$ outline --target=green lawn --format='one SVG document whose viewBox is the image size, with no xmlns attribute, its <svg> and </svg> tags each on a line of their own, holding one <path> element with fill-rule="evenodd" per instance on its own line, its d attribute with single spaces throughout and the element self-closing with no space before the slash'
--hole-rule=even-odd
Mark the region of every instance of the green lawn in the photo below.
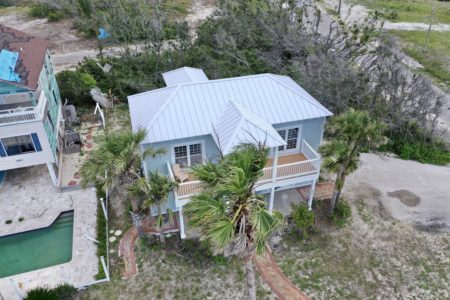
<svg viewBox="0 0 450 300">
<path fill-rule="evenodd" d="M 394 11 L 398 13 L 398 19 L 388 19 L 392 22 L 412 22 L 427 23 L 431 14 L 432 8 L 432 4 L 431 0 L 350 0 L 349 2 L 363 5 L 371 9 L 386 12 L 388 16 L 390 11 Z M 436 5 L 434 23 L 445 23 L 450 24 L 450 1 L 436 1 L 435 4 Z"/>
<path fill-rule="evenodd" d="M 400 42 L 405 53 L 415 59 L 424 66 L 424 72 L 435 78 L 438 82 L 448 86 L 450 85 L 450 32 L 431 32 L 430 38 L 428 44 L 428 50 L 425 52 L 426 37 L 427 33 L 422 31 L 391 31 L 392 34 L 400 38 Z"/>
</svg>

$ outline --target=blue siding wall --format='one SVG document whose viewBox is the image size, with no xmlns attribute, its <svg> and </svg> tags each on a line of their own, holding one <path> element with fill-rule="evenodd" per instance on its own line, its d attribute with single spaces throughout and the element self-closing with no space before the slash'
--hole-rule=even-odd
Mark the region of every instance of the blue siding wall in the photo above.
<svg viewBox="0 0 450 300">
<path fill-rule="evenodd" d="M 181 139 L 165 142 L 149 144 L 144 145 L 144 149 L 147 149 L 149 147 L 153 147 L 154 149 L 163 148 L 166 150 L 166 153 L 162 155 L 155 158 L 150 157 L 146 159 L 145 164 L 146 162 L 147 172 L 156 170 L 161 173 L 167 175 L 167 162 L 173 163 L 173 147 L 177 145 L 181 145 L 196 142 L 202 142 L 204 146 L 204 159 L 209 160 L 213 160 L 218 158 L 219 151 L 211 135 L 204 135 L 206 136 L 201 136 L 183 139 Z"/>
<path fill-rule="evenodd" d="M 166 149 L 166 153 L 155 158 L 148 157 L 144 162 L 148 172 L 156 170 L 164 175 L 168 175 L 167 162 L 172 163 L 173 161 L 173 147 L 177 145 L 188 144 L 194 142 L 202 142 L 204 146 L 204 159 L 213 161 L 219 159 L 219 150 L 211 135 L 204 135 L 206 136 L 201 136 L 164 142 L 159 143 L 147 144 L 143 146 L 144 150 L 151 146 L 155 149 L 162 148 Z M 317 150 L 322 140 L 323 130 L 325 122 L 325 118 L 317 118 L 308 120 L 278 124 L 274 125 L 275 129 L 294 126 L 302 124 L 301 138 L 306 140 L 313 148 Z M 173 193 L 171 193 L 168 200 L 166 207 L 174 211 L 178 210 L 175 205 L 175 201 Z"/>
<path fill-rule="evenodd" d="M 322 139 L 325 121 L 325 118 L 316 118 L 312 119 L 295 122 L 282 123 L 273 125 L 274 128 L 276 129 L 288 127 L 293 127 L 296 125 L 301 125 L 302 127 L 301 134 L 301 138 L 306 140 L 316 151 L 320 145 Z"/>
<path fill-rule="evenodd" d="M 153 171 L 157 171 L 165 175 L 168 175 L 167 162 L 172 163 L 173 161 L 173 147 L 177 145 L 187 144 L 194 142 L 202 142 L 204 146 L 203 150 L 204 152 L 204 159 L 213 161 L 217 159 L 219 154 L 219 151 L 211 135 L 204 135 L 206 136 L 201 136 L 164 142 L 144 145 L 143 148 L 146 149 L 149 147 L 153 147 L 154 149 L 163 148 L 166 150 L 166 153 L 162 155 L 155 158 L 150 157 L 145 160 L 146 167 L 148 172 Z M 165 211 L 168 207 L 173 211 L 179 211 L 175 204 L 175 199 L 173 193 L 170 193 L 167 203 L 163 209 Z M 157 212 L 152 210 L 152 214 Z"/>
</svg>

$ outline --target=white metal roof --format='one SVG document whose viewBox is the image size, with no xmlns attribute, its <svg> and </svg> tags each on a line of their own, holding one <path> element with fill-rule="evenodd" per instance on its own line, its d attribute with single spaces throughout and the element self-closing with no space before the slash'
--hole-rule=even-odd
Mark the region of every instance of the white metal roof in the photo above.
<svg viewBox="0 0 450 300">
<path fill-rule="evenodd" d="M 245 143 L 253 143 L 264 142 L 267 147 L 275 147 L 283 145 L 286 145 L 286 143 L 272 126 L 271 124 L 266 121 L 234 101 L 230 101 L 226 107 L 222 115 L 217 123 L 213 125 L 213 137 L 223 154 L 227 154 L 233 151 L 233 150 L 237 145 Z"/>
<path fill-rule="evenodd" d="M 163 78 L 165 82 L 168 87 L 186 83 L 192 83 L 208 81 L 208 79 L 206 75 L 202 69 L 193 68 L 189 67 L 181 67 L 183 68 L 176 69 L 162 74 Z"/>
<path fill-rule="evenodd" d="M 254 75 L 192 83 L 186 83 L 134 95 L 128 97 L 133 131 L 144 127 L 147 131 L 147 136 L 143 143 L 151 143 L 197 136 L 212 134 L 212 128 L 222 115 L 231 99 L 270 124 L 276 124 L 322 117 L 333 115 L 329 111 L 288 77 L 269 74 Z"/>
</svg>

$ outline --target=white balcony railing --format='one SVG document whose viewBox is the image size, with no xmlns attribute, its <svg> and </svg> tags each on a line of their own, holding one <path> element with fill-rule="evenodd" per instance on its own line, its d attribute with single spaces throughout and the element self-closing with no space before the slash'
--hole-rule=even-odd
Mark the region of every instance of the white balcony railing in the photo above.
<svg viewBox="0 0 450 300">
<path fill-rule="evenodd" d="M 274 167 L 267 167 L 263 169 L 263 175 L 258 182 L 260 184 L 276 181 L 305 176 L 317 173 L 320 171 L 320 156 L 306 141 L 302 141 L 300 154 L 301 153 L 306 159 L 286 164 L 278 164 L 276 167 L 276 177 L 273 176 Z M 191 181 L 179 183 L 176 193 L 176 197 L 180 199 L 188 198 L 202 191 L 202 186 L 201 181 L 195 180 L 197 181 Z M 167 164 L 169 175 L 173 181 L 175 178 L 170 163 Z"/>
<path fill-rule="evenodd" d="M 19 108 L 4 110 L 0 110 L 0 126 L 10 125 L 36 121 L 41 120 L 44 112 L 47 99 L 44 93 L 40 93 L 38 102 L 37 106 L 31 107 Z"/>
</svg>

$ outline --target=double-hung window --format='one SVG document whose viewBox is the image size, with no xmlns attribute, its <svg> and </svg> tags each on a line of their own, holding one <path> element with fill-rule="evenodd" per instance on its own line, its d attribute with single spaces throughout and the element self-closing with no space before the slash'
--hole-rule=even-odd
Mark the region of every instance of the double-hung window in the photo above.
<svg viewBox="0 0 450 300">
<path fill-rule="evenodd" d="M 295 128 L 290 128 L 279 130 L 278 129 L 278 134 L 286 141 L 287 145 L 281 146 L 277 149 L 281 152 L 291 152 L 295 151 L 298 147 L 299 143 L 300 132 L 300 128 L 298 127 L 293 127 Z"/>
<path fill-rule="evenodd" d="M 192 144 L 182 145 L 174 147 L 174 153 L 175 163 L 180 165 L 180 167 L 187 167 L 203 163 L 203 151 L 201 143 L 194 143 Z"/>
</svg>

